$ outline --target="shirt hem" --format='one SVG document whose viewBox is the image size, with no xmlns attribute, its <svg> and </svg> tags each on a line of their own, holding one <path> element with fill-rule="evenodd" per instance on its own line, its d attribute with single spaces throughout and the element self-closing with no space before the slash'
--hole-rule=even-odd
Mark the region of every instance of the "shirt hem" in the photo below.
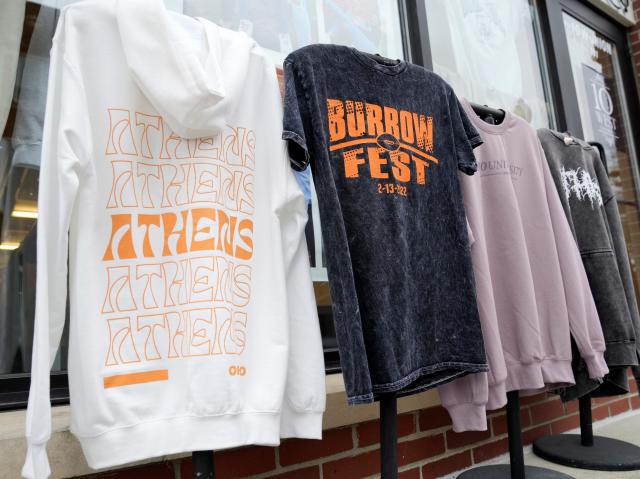
<svg viewBox="0 0 640 479">
<path fill-rule="evenodd" d="M 348 395 L 348 404 L 353 405 L 371 403 L 378 399 L 380 395 L 391 393 L 396 393 L 403 396 L 409 394 L 413 394 L 427 390 L 451 381 L 459 377 L 472 373 L 485 372 L 489 370 L 487 364 L 481 364 L 454 362 L 446 362 L 420 368 L 400 379 L 391 383 L 377 384 L 372 385 L 372 391 L 361 395 Z M 437 372 L 441 372 L 447 369 L 453 370 L 448 376 L 431 381 L 414 388 L 404 389 L 409 385 L 421 377 Z"/>
<path fill-rule="evenodd" d="M 280 413 L 243 413 L 243 414 L 197 417 L 181 417 L 142 423 L 127 427 L 111 430 L 94 437 L 78 437 L 89 466 L 93 469 L 100 469 L 151 458 L 199 450 L 218 450 L 249 445 L 277 446 L 280 442 Z"/>
<path fill-rule="evenodd" d="M 542 391 L 546 390 L 548 385 L 553 385 L 556 387 L 563 385 L 569 386 L 575 384 L 575 382 L 570 359 L 562 359 L 546 358 L 530 364 L 515 363 L 507 366 L 509 373 L 506 384 L 506 391 Z"/>
<path fill-rule="evenodd" d="M 636 350 L 636 343 L 632 340 L 622 340 L 620 341 L 610 341 L 606 342 L 606 349 L 604 352 L 604 357 L 607 367 L 626 366 L 638 366 L 638 356 Z"/>
</svg>

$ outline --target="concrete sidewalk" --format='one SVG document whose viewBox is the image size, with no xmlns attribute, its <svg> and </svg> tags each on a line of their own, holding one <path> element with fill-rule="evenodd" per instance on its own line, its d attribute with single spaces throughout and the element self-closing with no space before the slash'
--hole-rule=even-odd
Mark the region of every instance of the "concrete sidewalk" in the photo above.
<svg viewBox="0 0 640 479">
<path fill-rule="evenodd" d="M 640 446 L 640 411 L 634 411 L 617 416 L 594 424 L 594 435 L 616 438 Z M 603 471 L 591 471 L 567 467 L 554 464 L 541 459 L 533 454 L 530 447 L 525 448 L 525 460 L 526 464 L 551 469 L 565 473 L 576 479 L 640 479 L 640 470 L 636 471 L 615 472 Z M 509 456 L 505 455 L 496 460 L 491 461 L 487 464 L 500 464 L 509 462 Z M 579 430 L 573 430 L 568 433 L 579 433 Z"/>
</svg>

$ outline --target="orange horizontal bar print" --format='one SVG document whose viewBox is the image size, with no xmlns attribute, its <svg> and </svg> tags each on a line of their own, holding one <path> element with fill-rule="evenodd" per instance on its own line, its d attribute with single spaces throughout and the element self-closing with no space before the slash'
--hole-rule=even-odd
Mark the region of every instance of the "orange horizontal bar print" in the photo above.
<svg viewBox="0 0 640 479">
<path fill-rule="evenodd" d="M 156 370 L 134 373 L 109 376 L 104 377 L 104 389 L 129 385 L 159 381 L 164 381 L 168 380 L 168 369 L 159 369 L 161 370 Z"/>
</svg>

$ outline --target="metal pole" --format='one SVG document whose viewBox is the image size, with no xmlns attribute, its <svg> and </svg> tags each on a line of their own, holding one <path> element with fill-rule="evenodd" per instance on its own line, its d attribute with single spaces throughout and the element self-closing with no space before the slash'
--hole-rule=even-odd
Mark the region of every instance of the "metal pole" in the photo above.
<svg viewBox="0 0 640 479">
<path fill-rule="evenodd" d="M 381 445 L 380 449 L 381 471 L 381 479 L 397 479 L 397 398 L 395 394 L 387 394 L 381 396 L 379 405 L 380 409 L 380 429 Z"/>
<path fill-rule="evenodd" d="M 525 471 L 523 447 L 522 434 L 520 420 L 519 391 L 511 391 L 506 394 L 508 400 L 506 414 L 507 418 L 508 438 L 510 459 L 511 479 L 525 479 Z"/>
<path fill-rule="evenodd" d="M 215 479 L 214 458 L 214 451 L 194 451 L 192 454 L 192 465 L 193 469 L 192 474 L 192 479 Z"/>
<path fill-rule="evenodd" d="M 594 447 L 594 440 L 592 422 L 592 418 L 591 399 L 590 395 L 586 395 L 579 398 L 579 408 L 581 436 L 581 445 L 587 447 Z"/>
</svg>

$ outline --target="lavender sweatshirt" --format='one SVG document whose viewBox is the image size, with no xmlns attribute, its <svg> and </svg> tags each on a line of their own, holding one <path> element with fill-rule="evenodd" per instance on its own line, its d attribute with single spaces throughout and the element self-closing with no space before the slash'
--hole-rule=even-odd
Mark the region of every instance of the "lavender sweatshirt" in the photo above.
<svg viewBox="0 0 640 479">
<path fill-rule="evenodd" d="M 608 370 L 603 357 L 605 342 L 585 271 L 535 130 L 523 120 L 507 112 L 502 124 L 490 125 L 479 118 L 465 99 L 460 101 L 485 142 L 474 151 L 479 169 L 473 177 L 460 177 L 468 221 L 473 235 L 472 256 L 476 285 L 477 299 L 490 371 L 461 378 L 439 388 L 442 402 L 452 416 L 454 431 L 486 429 L 486 411 L 502 407 L 506 402 L 506 392 L 513 390 L 527 392 L 573 384 L 571 335 L 587 365 L 590 378 L 602 378 Z"/>
</svg>

